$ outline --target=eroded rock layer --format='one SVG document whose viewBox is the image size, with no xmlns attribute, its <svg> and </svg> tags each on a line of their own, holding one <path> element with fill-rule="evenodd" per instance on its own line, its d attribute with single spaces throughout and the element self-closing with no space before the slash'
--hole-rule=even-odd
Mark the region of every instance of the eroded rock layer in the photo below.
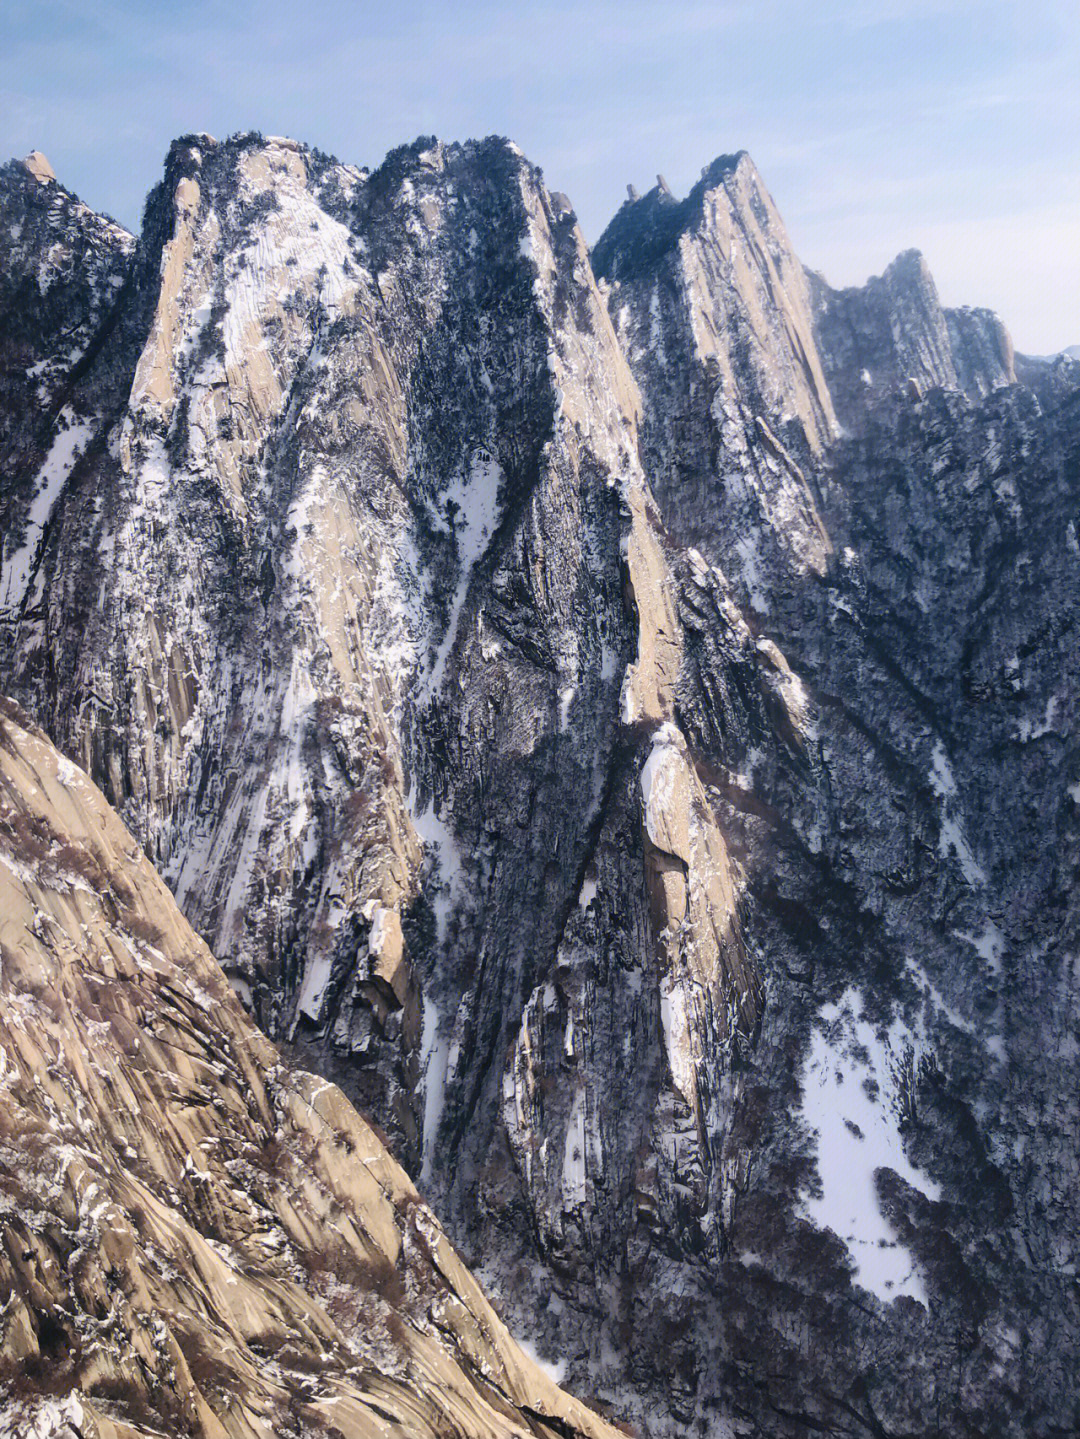
<svg viewBox="0 0 1080 1439">
<path fill-rule="evenodd" d="M 163 883 L 92 783 L 6 704 L 0 732 L 0 1080 L 4 1099 L 0 1151 L 0 1287 L 4 1293 L 0 1433 L 127 1439 L 134 1435 L 261 1436 L 609 1435 L 615 1431 L 557 1387 L 516 1345 L 403 1172 L 334 1085 L 287 1066 L 246 1015 L 205 945 L 192 932 Z"/>
</svg>

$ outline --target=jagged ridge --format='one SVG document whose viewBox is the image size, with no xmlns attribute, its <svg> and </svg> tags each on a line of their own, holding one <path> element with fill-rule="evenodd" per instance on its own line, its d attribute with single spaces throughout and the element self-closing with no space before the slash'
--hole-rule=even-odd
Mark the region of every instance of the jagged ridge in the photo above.
<svg viewBox="0 0 1080 1439">
<path fill-rule="evenodd" d="M 1024 362 L 1018 387 L 1006 338 L 985 312 L 943 312 L 922 261 L 903 256 L 879 283 L 838 295 L 801 267 L 749 157 L 723 157 L 684 203 L 658 191 L 624 209 L 590 257 L 569 209 L 507 141 L 403 147 L 371 176 L 281 139 L 192 137 L 174 147 L 130 271 L 130 292 L 70 399 L 96 438 L 65 476 L 23 594 L 3 624 L 2 675 L 104 783 L 261 1020 L 378 1115 L 498 1292 L 580 1389 L 612 1396 L 648 1432 L 881 1432 L 1027 1435 L 1070 1423 L 1069 1351 L 1078 1330 L 1069 1273 L 1072 1195 L 1076 994 L 1066 959 L 1074 922 L 1064 880 L 1076 842 L 1071 741 L 1076 366 Z M 3 498 L 39 483 L 34 459 Z M 1012 1343 L 1018 1324 L 1039 1332 L 1031 1349 Z"/>
</svg>

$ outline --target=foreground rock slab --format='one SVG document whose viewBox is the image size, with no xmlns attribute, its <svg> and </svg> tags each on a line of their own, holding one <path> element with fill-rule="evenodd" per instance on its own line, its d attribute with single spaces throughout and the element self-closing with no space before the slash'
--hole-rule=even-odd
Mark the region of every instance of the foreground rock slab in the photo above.
<svg viewBox="0 0 1080 1439">
<path fill-rule="evenodd" d="M 560 1390 L 517 1346 L 404 1173 L 334 1085 L 288 1067 L 246 1015 L 206 946 L 194 935 L 159 877 L 93 784 L 7 705 L 0 721 L 0 1183 L 0 1434 L 113 1439 L 189 1435 L 212 1439 L 282 1436 L 610 1436 L 611 1426 Z"/>
</svg>

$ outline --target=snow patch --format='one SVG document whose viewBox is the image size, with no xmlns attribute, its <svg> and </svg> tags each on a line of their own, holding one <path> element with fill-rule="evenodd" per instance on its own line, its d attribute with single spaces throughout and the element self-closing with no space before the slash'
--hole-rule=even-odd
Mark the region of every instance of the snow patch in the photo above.
<svg viewBox="0 0 1080 1439">
<path fill-rule="evenodd" d="M 929 780 L 934 793 L 940 798 L 947 798 L 957 795 L 957 786 L 941 740 L 936 740 L 932 754 Z"/>
<path fill-rule="evenodd" d="M 761 559 L 755 534 L 740 537 L 735 544 L 735 550 L 739 558 L 742 578 L 753 606 L 760 614 L 768 614 L 771 610 L 761 571 Z"/>
<path fill-rule="evenodd" d="M 971 945 L 985 962 L 993 975 L 1000 975 L 1002 967 L 1001 963 L 1004 947 L 1004 938 L 999 927 L 990 920 L 986 920 L 979 935 L 964 932 L 957 930 L 953 931 L 955 937 Z"/>
<path fill-rule="evenodd" d="M 674 1087 L 688 1104 L 693 1102 L 697 1088 L 697 1072 L 691 1036 L 691 1024 L 688 1012 L 686 986 L 667 974 L 660 981 L 660 1014 L 666 1055 Z"/>
<path fill-rule="evenodd" d="M 904 1294 L 926 1304 L 926 1290 L 909 1251 L 898 1240 L 879 1206 L 874 1171 L 888 1167 L 932 1201 L 940 1197 L 939 1187 L 907 1160 L 900 1131 L 900 1074 L 905 1062 L 918 1063 L 921 1045 L 898 1020 L 882 1034 L 864 1017 L 861 995 L 850 987 L 838 1003 L 824 1006 L 812 1034 L 801 1078 L 803 1095 L 801 1116 L 816 1138 L 816 1156 L 822 1193 L 800 1200 L 804 1216 L 820 1228 L 831 1230 L 843 1240 L 856 1267 L 855 1282 L 887 1302 Z"/>
<path fill-rule="evenodd" d="M 637 698 L 635 693 L 636 667 L 632 662 L 627 667 L 623 678 L 620 699 L 620 718 L 622 723 L 626 725 L 634 723 L 638 716 Z"/>
<path fill-rule="evenodd" d="M 413 816 L 413 825 L 431 859 L 431 874 L 428 889 L 436 919 L 439 943 L 445 942 L 449 918 L 459 895 L 463 877 L 461 856 L 455 838 L 443 820 L 436 814 L 433 802 L 418 816 Z"/>
<path fill-rule="evenodd" d="M 332 951 L 321 953 L 313 953 L 309 950 L 310 957 L 305 968 L 304 977 L 297 1002 L 297 1015 L 303 1015 L 317 1024 L 321 1016 L 323 1001 L 332 973 Z"/>
<path fill-rule="evenodd" d="M 959 819 L 949 816 L 942 818 L 939 842 L 939 852 L 942 858 L 947 858 L 950 853 L 955 854 L 965 879 L 972 888 L 984 887 L 987 881 L 986 873 L 978 863 L 968 843 Z"/>
<path fill-rule="evenodd" d="M 586 1145 L 585 1122 L 585 1097 L 583 1089 L 579 1089 L 574 1097 L 566 1134 L 562 1178 L 564 1209 L 582 1208 L 586 1198 Z"/>
<path fill-rule="evenodd" d="M 458 477 L 440 498 L 446 514 L 446 526 L 454 536 L 458 566 L 458 582 L 451 602 L 446 629 L 431 670 L 421 688 L 425 699 L 440 689 L 448 657 L 457 633 L 457 628 L 467 596 L 473 569 L 486 550 L 497 528 L 501 512 L 499 499 L 503 473 L 497 463 L 484 452 L 474 460 L 468 474 Z"/>
<path fill-rule="evenodd" d="M 561 1384 L 566 1374 L 568 1366 L 567 1361 L 563 1359 L 553 1362 L 542 1359 L 533 1344 L 525 1339 L 518 1338 L 514 1341 L 527 1358 L 539 1368 L 556 1384 Z"/>
<path fill-rule="evenodd" d="M 79 1393 L 73 1392 L 62 1399 L 38 1398 L 15 1401 L 5 1405 L 0 1415 L 0 1439 L 70 1439 L 71 1434 L 82 1434 L 86 1421 Z"/>
<path fill-rule="evenodd" d="M 970 1035 L 974 1035 L 976 1031 L 973 1023 L 965 1019 L 956 1009 L 949 1005 L 924 970 L 916 961 L 908 958 L 906 966 L 911 977 L 923 994 L 925 1002 L 933 1012 L 942 1014 L 953 1027 Z"/>
<path fill-rule="evenodd" d="M 571 683 L 561 687 L 559 691 L 559 732 L 565 732 L 568 726 L 570 708 L 577 692 L 577 686 Z"/>
<path fill-rule="evenodd" d="M 975 856 L 965 835 L 958 799 L 958 787 L 943 744 L 936 739 L 931 756 L 931 766 L 928 777 L 931 788 L 941 803 L 941 813 L 938 850 L 943 860 L 954 854 L 959 863 L 965 880 L 973 888 L 985 887 L 988 877 Z"/>
<path fill-rule="evenodd" d="M 424 1087 L 424 1114 L 423 1121 L 421 1182 L 427 1184 L 432 1180 L 435 1140 L 445 1104 L 450 1054 L 450 1035 L 440 1033 L 441 1028 L 439 1009 L 432 1000 L 424 995 L 420 1061 L 420 1065 Z"/>
<path fill-rule="evenodd" d="M 1044 737 L 1055 729 L 1056 716 L 1060 701 L 1060 696 L 1054 695 L 1049 698 L 1046 704 L 1042 721 L 1036 721 L 1026 718 L 1018 722 L 1017 726 L 1016 735 L 1021 743 L 1026 743 L 1032 740 Z"/>
</svg>

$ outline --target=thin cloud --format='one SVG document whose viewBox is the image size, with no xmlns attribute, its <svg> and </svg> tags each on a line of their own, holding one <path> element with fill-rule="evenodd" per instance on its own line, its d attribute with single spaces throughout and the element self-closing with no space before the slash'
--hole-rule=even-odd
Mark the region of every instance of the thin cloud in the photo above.
<svg viewBox="0 0 1080 1439">
<path fill-rule="evenodd" d="M 1080 8 L 1053 0 L 1023 9 L 1004 0 L 854 0 L 658 3 L 654 0 L 538 0 L 522 6 L 467 0 L 455 7 L 405 0 L 391 8 L 368 0 L 310 0 L 300 9 L 282 0 L 183 0 L 168 7 L 139 0 L 8 0 L 0 65 L 0 131 L 11 154 L 42 147 L 66 184 L 134 226 L 171 138 L 185 130 L 285 132 L 358 163 L 377 164 L 388 149 L 425 132 L 456 140 L 493 132 L 510 134 L 574 202 L 588 238 L 595 239 L 622 200 L 627 182 L 646 187 L 659 170 L 683 193 L 715 155 L 744 147 L 754 155 L 805 260 L 840 283 L 854 282 L 924 235 L 938 248 L 949 292 L 964 288 L 957 256 L 976 255 L 962 300 L 998 305 L 1026 347 L 1049 351 L 1080 339 L 1080 298 L 1069 253 L 1080 251 L 1076 134 L 1080 133 Z M 985 250 L 989 233 L 1002 240 L 997 257 Z M 1061 208 L 1047 229 L 1046 196 Z"/>
</svg>

